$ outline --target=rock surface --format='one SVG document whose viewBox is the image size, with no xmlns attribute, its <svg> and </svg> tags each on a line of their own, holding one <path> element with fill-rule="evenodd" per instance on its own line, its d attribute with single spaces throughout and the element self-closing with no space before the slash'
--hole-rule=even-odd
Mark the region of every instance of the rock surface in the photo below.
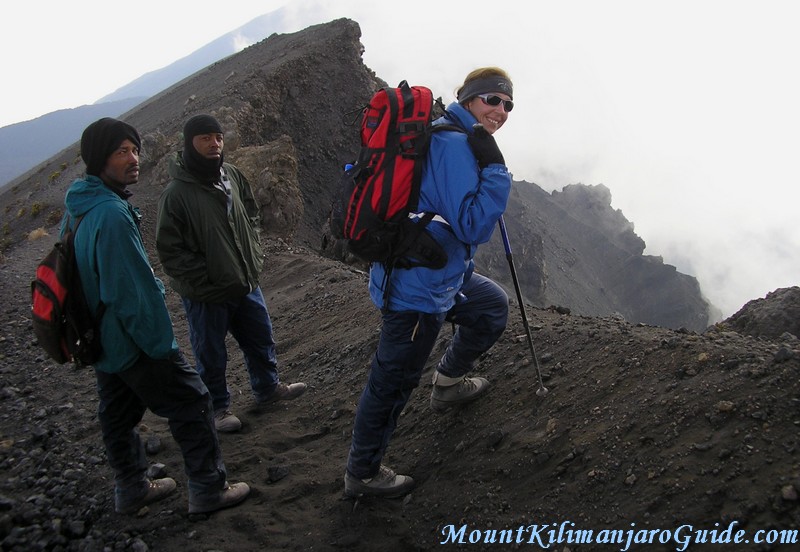
<svg viewBox="0 0 800 552">
<path fill-rule="evenodd" d="M 379 315 L 367 298 L 365 273 L 269 237 L 268 266 L 261 281 L 275 324 L 282 380 L 308 382 L 310 389 L 302 399 L 262 412 L 254 410 L 241 354 L 233 344 L 230 349 L 229 378 L 235 411 L 245 423 L 241 433 L 220 435 L 230 480 L 248 482 L 255 489 L 245 505 L 198 520 L 186 515 L 187 495 L 180 454 L 164 420 L 147 413 L 140 430 L 150 446 L 150 461 L 179 482 L 178 493 L 130 518 L 113 513 L 113 485 L 96 418 L 97 401 L 92 372 L 52 364 L 33 341 L 25 292 L 27 281 L 48 240 L 31 241 L 11 252 L 0 267 L 0 292 L 4 298 L 0 343 L 0 535 L 4 550 L 143 550 L 182 551 L 341 550 L 430 550 L 438 547 L 447 525 L 483 530 L 571 522 L 579 529 L 676 528 L 683 524 L 709 529 L 735 521 L 752 536 L 756 530 L 798 528 L 800 344 L 796 338 L 770 339 L 750 337 L 718 325 L 703 334 L 629 323 L 614 317 L 590 318 L 526 306 L 547 395 L 538 397 L 535 373 L 516 302 L 506 334 L 475 368 L 494 383 L 486 398 L 457 412 L 439 416 L 429 408 L 430 376 L 452 333 L 444 328 L 420 385 L 402 416 L 385 462 L 420 482 L 405 500 L 345 500 L 342 479 L 355 409 L 378 337 Z M 179 342 L 188 354 L 187 326 L 177 296 L 167 294 Z M 561 544 L 556 550 L 609 550 L 617 547 Z M 751 550 L 781 549 L 751 546 Z"/>
</svg>

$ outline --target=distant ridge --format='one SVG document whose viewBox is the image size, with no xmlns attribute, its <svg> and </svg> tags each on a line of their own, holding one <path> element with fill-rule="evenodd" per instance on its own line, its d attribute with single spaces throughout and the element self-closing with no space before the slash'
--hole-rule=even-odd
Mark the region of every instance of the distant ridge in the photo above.
<svg viewBox="0 0 800 552">
<path fill-rule="evenodd" d="M 0 190 L 4 186 L 70 145 L 88 124 L 100 117 L 118 117 L 149 98 L 207 66 L 267 37 L 276 32 L 282 32 L 286 24 L 286 10 L 282 8 L 258 17 L 238 28 L 219 37 L 201 48 L 165 67 L 148 73 L 98 100 L 93 104 L 52 112 L 31 120 L 0 128 Z"/>
<path fill-rule="evenodd" d="M 145 74 L 110 94 L 99 99 L 96 103 L 118 100 L 133 97 L 150 97 L 211 64 L 237 52 L 247 46 L 260 41 L 275 32 L 283 32 L 287 25 L 285 21 L 285 10 L 282 8 L 273 12 L 257 17 L 246 24 L 214 40 L 201 48 L 163 68 Z"/>
<path fill-rule="evenodd" d="M 75 141 L 87 124 L 101 117 L 116 117 L 134 107 L 147 98 L 131 97 L 125 99 L 61 110 L 49 113 L 32 120 L 14 124 L 0 128 L 0 188 L 22 174 L 51 157 Z"/>
</svg>

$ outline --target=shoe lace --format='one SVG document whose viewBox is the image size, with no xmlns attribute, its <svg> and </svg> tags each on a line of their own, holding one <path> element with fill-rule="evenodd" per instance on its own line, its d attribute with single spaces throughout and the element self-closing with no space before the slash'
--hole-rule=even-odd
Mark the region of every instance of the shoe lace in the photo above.
<svg viewBox="0 0 800 552">
<path fill-rule="evenodd" d="M 392 480 L 396 474 L 391 468 L 381 465 L 378 473 L 371 479 L 376 483 Z"/>
<path fill-rule="evenodd" d="M 477 383 L 471 378 L 464 376 L 462 381 L 458 384 L 460 389 L 458 390 L 461 392 L 466 392 L 471 391 L 477 388 Z"/>
</svg>

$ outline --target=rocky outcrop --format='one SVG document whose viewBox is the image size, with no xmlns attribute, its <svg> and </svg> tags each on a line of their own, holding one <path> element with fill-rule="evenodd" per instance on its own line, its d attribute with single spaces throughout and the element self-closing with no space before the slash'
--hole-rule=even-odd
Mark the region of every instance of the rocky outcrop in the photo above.
<svg viewBox="0 0 800 552">
<path fill-rule="evenodd" d="M 549 194 L 536 185 L 516 181 L 505 219 L 520 284 L 526 299 L 540 308 L 555 305 L 568 308 L 574 314 L 589 316 L 620 315 L 630 322 L 701 331 L 709 324 L 709 307 L 695 278 L 681 273 L 658 257 L 642 255 L 646 244 L 634 231 L 634 226 L 620 211 L 611 208 L 611 191 L 605 186 L 571 185 Z M 479 263 L 511 289 L 512 282 L 498 231 L 491 243 L 481 248 L 478 255 Z"/>
<path fill-rule="evenodd" d="M 795 286 L 787 288 L 781 288 L 767 294 L 766 297 L 752 300 L 745 304 L 740 310 L 719 325 L 750 336 L 777 339 L 789 334 L 788 338 L 796 340 L 800 337 L 800 287 Z"/>
<path fill-rule="evenodd" d="M 263 146 L 253 146 L 236 150 L 230 157 L 230 161 L 248 175 L 255 197 L 261 207 L 261 224 L 265 233 L 291 241 L 304 214 L 303 198 L 298 180 L 298 172 L 296 152 L 289 136 L 282 137 Z"/>
</svg>

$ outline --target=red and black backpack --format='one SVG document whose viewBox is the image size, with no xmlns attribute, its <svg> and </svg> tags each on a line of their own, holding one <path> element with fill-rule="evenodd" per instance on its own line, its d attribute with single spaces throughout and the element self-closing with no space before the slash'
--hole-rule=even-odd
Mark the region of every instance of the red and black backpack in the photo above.
<svg viewBox="0 0 800 552">
<path fill-rule="evenodd" d="M 363 111 L 360 131 L 361 148 L 356 161 L 346 166 L 341 182 L 340 197 L 335 201 L 330 225 L 336 237 L 345 239 L 351 252 L 365 261 L 384 263 L 389 269 L 418 267 L 443 268 L 448 260 L 443 249 L 424 229 L 437 213 L 425 213 L 415 218 L 419 198 L 422 170 L 432 132 L 439 130 L 464 130 L 452 125 L 432 125 L 434 102 L 431 90 L 422 86 L 410 86 L 403 80 L 396 88 L 386 87 L 375 93 Z"/>
<path fill-rule="evenodd" d="M 68 362 L 72 362 L 79 366 L 93 364 L 99 357 L 102 350 L 98 323 L 104 311 L 104 306 L 101 302 L 96 321 L 92 315 L 83 292 L 74 252 L 74 236 L 83 217 L 76 219 L 75 228 L 70 229 L 68 218 L 63 236 L 39 264 L 31 288 L 32 325 L 39 344 L 52 359 L 61 364 Z"/>
</svg>

